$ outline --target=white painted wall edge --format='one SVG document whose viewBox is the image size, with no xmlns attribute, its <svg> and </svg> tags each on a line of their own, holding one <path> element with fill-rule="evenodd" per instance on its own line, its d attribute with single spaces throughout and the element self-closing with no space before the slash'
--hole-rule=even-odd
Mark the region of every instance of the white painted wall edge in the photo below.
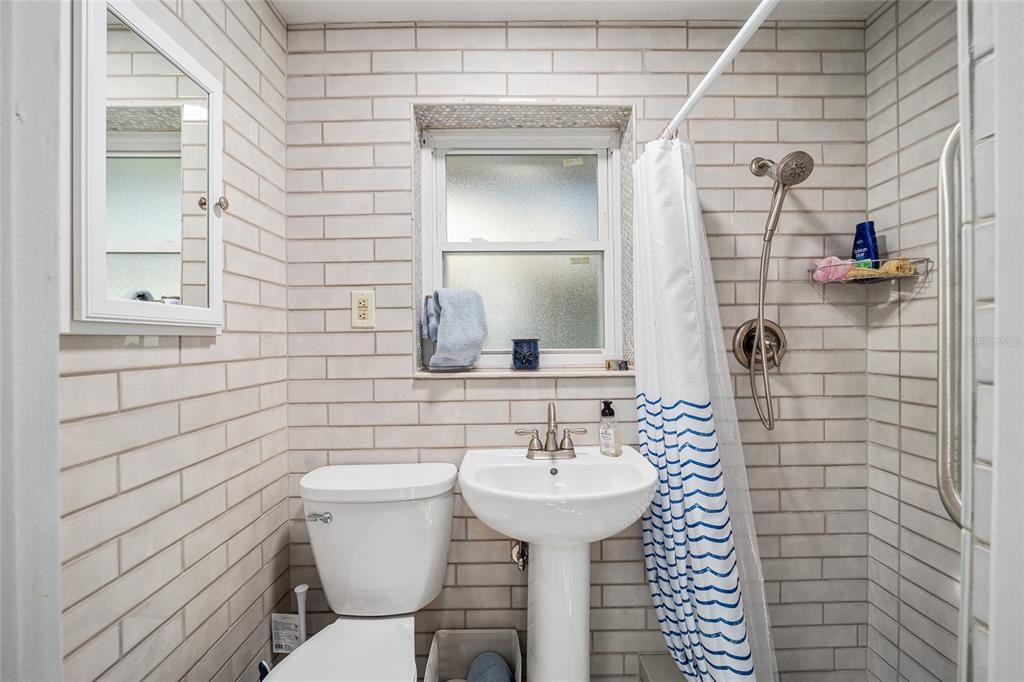
<svg viewBox="0 0 1024 682">
<path fill-rule="evenodd" d="M 1024 562 L 1024 438 L 1024 335 L 1024 297 L 1020 296 L 1020 254 L 1024 252 L 1024 204 L 1020 190 L 1020 165 L 1024 155 L 1024 91 L 1020 87 L 1020 65 L 1024 63 L 1024 41 L 1019 40 L 1024 23 L 1024 3 L 1006 0 L 995 3 L 996 183 L 997 256 L 996 271 L 996 332 L 997 339 L 995 365 L 995 448 L 993 468 L 991 591 L 990 596 L 991 612 L 989 650 L 989 680 L 1021 679 L 1021 643 L 1024 639 L 1024 593 L 1020 578 Z"/>
<path fill-rule="evenodd" d="M 37 2 L 0 2 L 0 680 L 57 680 L 61 679 L 59 549 L 58 354 L 59 265 L 57 244 L 63 194 L 69 187 L 62 179 L 62 95 L 61 60 L 66 56 L 60 37 L 66 6 L 62 0 L 41 0 Z"/>
</svg>

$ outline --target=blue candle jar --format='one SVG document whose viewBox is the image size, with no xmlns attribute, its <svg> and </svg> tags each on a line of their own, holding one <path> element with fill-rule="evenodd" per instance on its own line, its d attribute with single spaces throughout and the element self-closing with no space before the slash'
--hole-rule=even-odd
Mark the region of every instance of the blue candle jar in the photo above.
<svg viewBox="0 0 1024 682">
<path fill-rule="evenodd" d="M 537 370 L 539 367 L 539 339 L 534 338 L 532 339 L 512 339 L 513 346 L 512 351 L 512 365 L 514 370 Z"/>
</svg>

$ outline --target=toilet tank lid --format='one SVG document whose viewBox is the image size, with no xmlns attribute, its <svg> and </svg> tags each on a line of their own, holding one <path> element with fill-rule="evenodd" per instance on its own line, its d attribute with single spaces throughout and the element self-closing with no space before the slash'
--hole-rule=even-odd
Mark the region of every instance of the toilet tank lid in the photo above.
<svg viewBox="0 0 1024 682">
<path fill-rule="evenodd" d="M 444 494 L 454 487 L 457 474 L 457 468 L 451 463 L 411 463 L 405 464 L 361 465 L 339 465 L 322 467 L 305 474 L 300 481 L 300 493 L 304 500 L 323 502 L 382 502 L 424 499 Z"/>
</svg>

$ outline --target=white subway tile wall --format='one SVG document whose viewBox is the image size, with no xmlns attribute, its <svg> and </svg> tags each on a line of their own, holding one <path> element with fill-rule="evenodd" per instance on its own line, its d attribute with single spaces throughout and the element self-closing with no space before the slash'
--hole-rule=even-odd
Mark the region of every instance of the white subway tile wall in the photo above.
<svg viewBox="0 0 1024 682">
<path fill-rule="evenodd" d="M 935 484 L 937 332 L 936 284 L 934 275 L 925 281 L 872 287 L 867 321 L 868 405 L 868 678 L 887 682 L 905 679 L 954 681 L 956 672 L 960 573 L 959 534 L 940 503 Z M 958 121 L 956 21 L 955 2 L 941 0 L 920 3 L 901 0 L 881 7 L 866 27 L 867 100 L 867 189 L 869 214 L 889 252 L 934 258 L 936 254 L 936 180 L 939 151 L 953 125 Z"/>
<path fill-rule="evenodd" d="M 570 102 L 621 101 L 637 106 L 636 137 L 641 143 L 656 136 L 736 30 L 733 25 L 696 23 L 651 25 L 297 26 L 288 31 L 288 397 L 292 585 L 308 581 L 314 631 L 334 618 L 322 596 L 304 525 L 297 483 L 302 474 L 325 463 L 459 461 L 465 448 L 522 445 L 513 428 L 541 424 L 546 400 L 558 400 L 563 421 L 590 429 L 581 442 L 595 443 L 600 398 L 615 399 L 628 442 L 636 441 L 632 380 L 563 378 L 413 380 L 412 248 L 413 228 L 410 100 L 416 98 L 476 101 L 511 95 Z M 811 178 L 790 195 L 776 242 L 768 314 L 786 325 L 791 349 L 780 374 L 773 376 L 779 424 L 770 434 L 756 422 L 746 375 L 733 365 L 774 629 L 784 679 L 818 681 L 864 679 L 868 595 L 866 301 L 862 288 L 813 286 L 805 273 L 813 257 L 848 254 L 853 228 L 867 210 L 864 28 L 861 23 L 765 26 L 696 111 L 684 132 L 697 142 L 698 175 L 726 333 L 755 314 L 757 262 L 771 187 L 746 169 L 753 155 L 779 157 L 796 148 L 807 149 L 819 164 Z M 434 629 L 445 627 L 525 627 L 525 579 L 509 562 L 510 541 L 482 525 L 461 502 L 457 508 L 446 585 L 439 598 L 416 616 L 421 666 Z M 639 653 L 664 651 L 644 577 L 639 530 L 636 526 L 593 547 L 592 671 L 595 679 L 636 680 Z M 378 307 L 376 330 L 354 331 L 349 326 L 351 290 L 374 288 Z"/>
<path fill-rule="evenodd" d="M 224 183 L 232 208 L 224 214 L 226 326 L 223 335 L 214 338 L 65 336 L 61 341 L 63 636 L 66 680 L 217 679 L 257 679 L 254 661 L 270 657 L 268 615 L 288 592 L 288 568 L 285 203 L 285 111 L 287 30 L 266 2 L 187 2 L 142 4 L 146 11 L 224 83 Z"/>
<path fill-rule="evenodd" d="M 973 523 L 970 582 L 964 589 L 969 590 L 972 618 L 970 624 L 970 673 L 975 680 L 989 680 L 988 658 L 990 558 L 992 549 L 991 490 L 993 471 L 994 390 L 995 376 L 991 369 L 996 348 L 992 325 L 996 306 L 995 277 L 992 266 L 996 258 L 996 219 L 994 208 L 995 167 L 992 152 L 995 142 L 994 107 L 995 103 L 994 76 L 995 58 L 993 17 L 987 4 L 973 1 L 958 11 L 969 13 L 972 66 L 969 72 L 970 121 L 962 142 L 962 153 L 970 154 L 972 177 L 965 189 L 972 205 L 970 230 L 973 234 L 974 308 L 975 342 L 968 352 L 973 352 L 975 365 L 973 494 L 971 515 Z"/>
</svg>

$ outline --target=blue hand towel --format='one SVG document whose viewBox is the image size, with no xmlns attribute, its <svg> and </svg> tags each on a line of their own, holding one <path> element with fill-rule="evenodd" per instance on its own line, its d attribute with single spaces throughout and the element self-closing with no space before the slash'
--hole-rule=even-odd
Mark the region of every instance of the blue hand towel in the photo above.
<svg viewBox="0 0 1024 682">
<path fill-rule="evenodd" d="M 466 367 L 473 366 L 480 357 L 487 332 L 484 304 L 479 292 L 463 289 L 438 289 L 426 306 L 428 332 L 437 342 L 435 351 L 429 362 L 431 368 Z M 436 323 L 436 336 L 434 330 Z"/>
<path fill-rule="evenodd" d="M 438 323 L 440 316 L 440 310 L 435 296 L 432 295 L 425 298 L 423 313 L 423 318 L 421 328 L 421 334 L 423 338 L 428 339 L 437 340 Z"/>
<path fill-rule="evenodd" d="M 512 672 L 504 658 L 495 652 L 488 651 L 477 655 L 471 663 L 467 677 L 467 682 L 510 682 L 513 678 Z"/>
</svg>

